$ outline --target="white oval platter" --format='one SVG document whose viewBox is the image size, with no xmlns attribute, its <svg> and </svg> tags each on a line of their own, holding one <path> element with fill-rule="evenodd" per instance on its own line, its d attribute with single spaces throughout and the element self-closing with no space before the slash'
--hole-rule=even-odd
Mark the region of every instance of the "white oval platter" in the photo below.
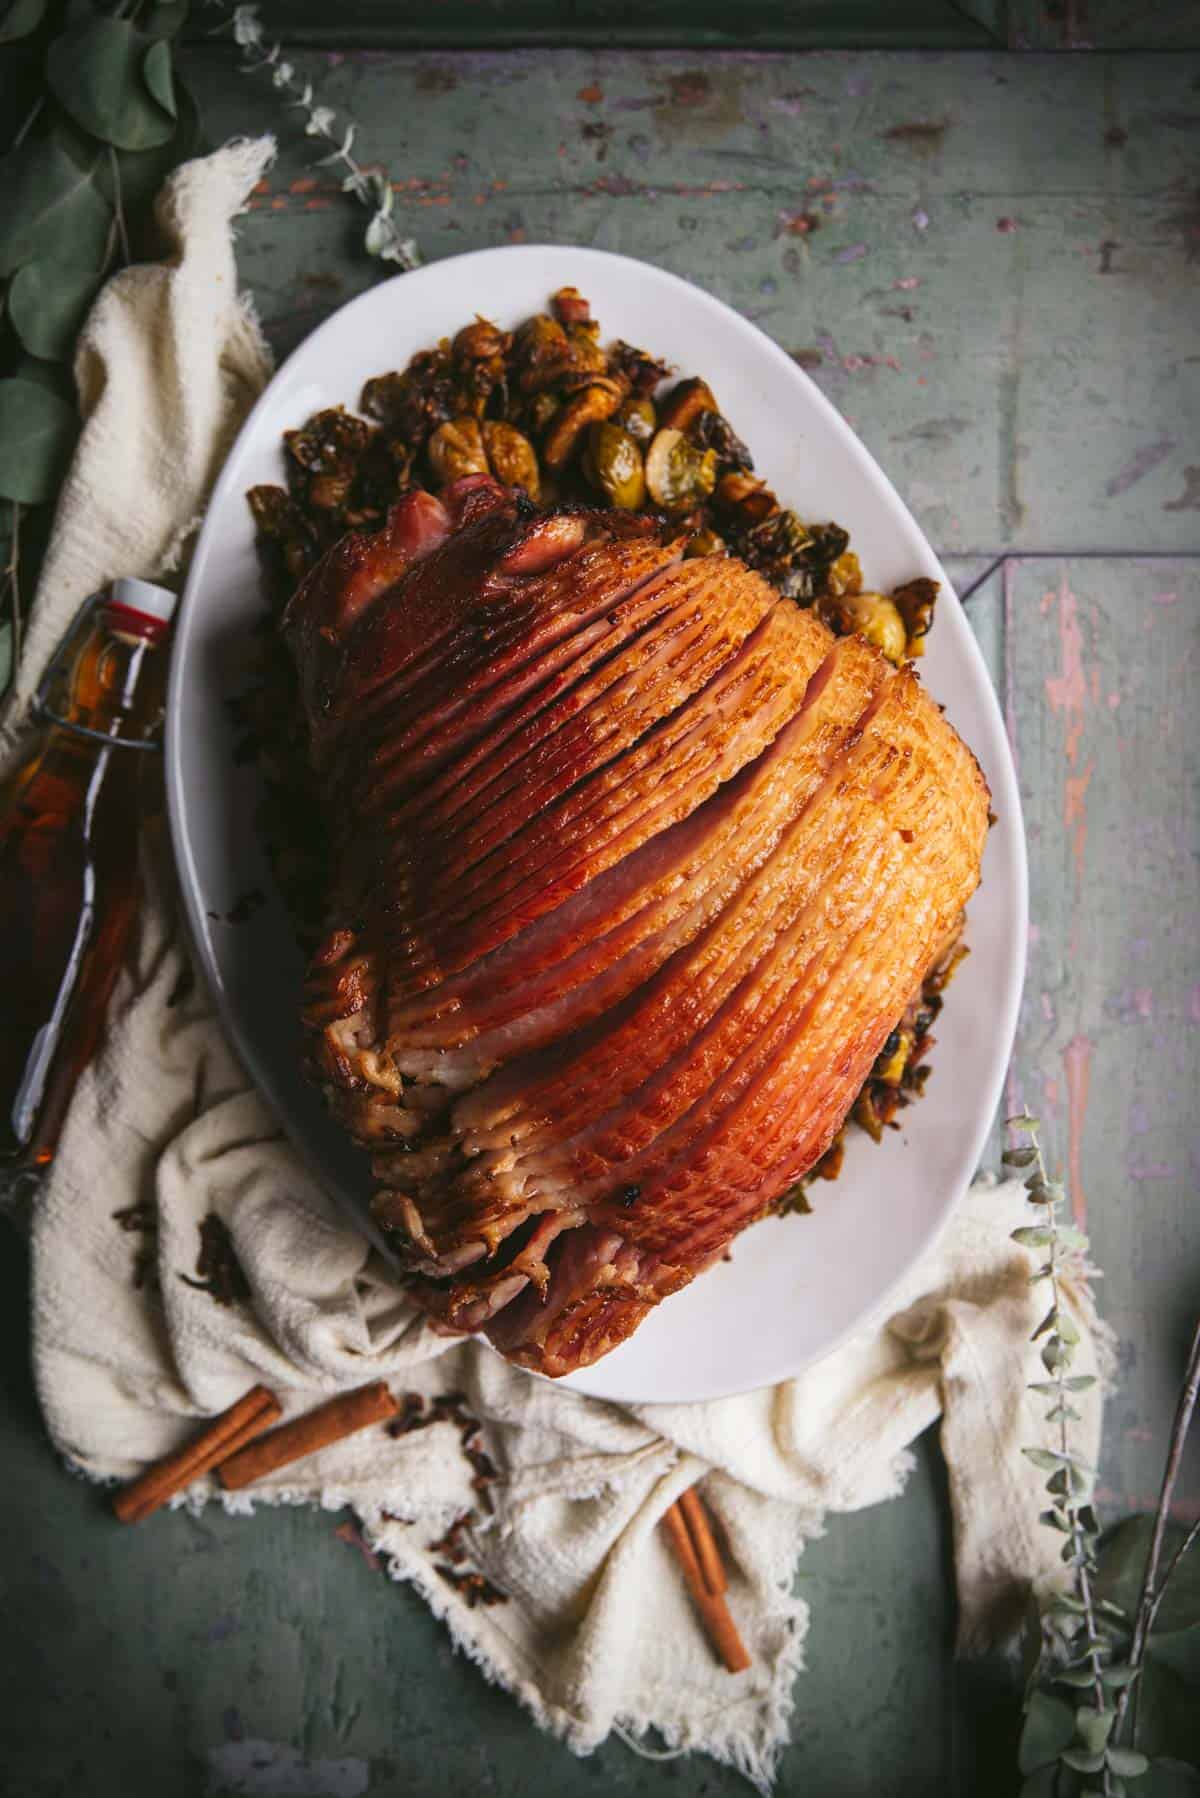
<svg viewBox="0 0 1200 1798">
<path fill-rule="evenodd" d="M 362 385 L 481 312 L 507 328 L 544 307 L 555 288 L 574 283 L 589 297 L 607 339 L 622 337 L 709 381 L 770 486 L 805 518 L 835 519 L 849 531 L 870 587 L 886 589 L 919 574 L 943 585 L 922 671 L 927 687 L 974 750 L 988 778 L 998 819 L 987 845 L 983 881 L 968 913 L 971 954 L 956 977 L 941 1019 L 927 1093 L 878 1148 L 855 1131 L 840 1179 L 815 1188 L 813 1215 L 766 1220 L 740 1236 L 729 1259 L 657 1309 L 629 1342 L 567 1382 L 577 1390 L 624 1402 L 700 1401 L 774 1383 L 827 1354 L 873 1314 L 932 1242 L 974 1173 L 998 1104 L 1015 1030 L 1026 944 L 1027 874 L 1017 782 L 1000 708 L 967 620 L 930 545 L 887 478 L 817 386 L 762 332 L 712 296 L 662 269 L 614 254 L 562 246 L 511 246 L 456 257 L 382 283 L 350 302 L 315 331 L 286 362 L 251 413 L 223 469 L 202 529 L 177 620 L 165 743 L 171 825 L 190 925 L 221 1015 L 247 1067 L 308 1162 L 371 1237 L 366 1161 L 347 1146 L 298 1070 L 297 1003 L 301 964 L 254 825 L 258 781 L 253 766 L 238 765 L 229 700 L 244 689 L 254 627 L 264 614 L 246 488 L 282 479 L 281 433 L 323 406 L 356 404 Z M 243 923 L 224 922 L 239 897 L 256 888 L 268 897 Z"/>
</svg>

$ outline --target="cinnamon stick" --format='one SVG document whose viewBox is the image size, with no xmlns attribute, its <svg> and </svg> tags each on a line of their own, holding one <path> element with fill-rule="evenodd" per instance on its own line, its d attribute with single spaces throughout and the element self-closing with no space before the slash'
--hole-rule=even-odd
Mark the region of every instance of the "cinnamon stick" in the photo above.
<svg viewBox="0 0 1200 1798">
<path fill-rule="evenodd" d="M 697 1490 L 693 1487 L 681 1494 L 678 1503 L 688 1530 L 707 1588 L 711 1595 L 718 1596 L 727 1590 L 728 1582 L 707 1514 Z"/>
<path fill-rule="evenodd" d="M 271 1391 L 258 1384 L 234 1404 L 210 1422 L 198 1437 L 154 1464 L 115 1495 L 113 1506 L 116 1516 L 124 1523 L 140 1523 L 195 1480 L 277 1422 L 282 1409 Z"/>
<path fill-rule="evenodd" d="M 672 1548 L 679 1562 L 701 1621 L 713 1647 L 726 1669 L 733 1674 L 744 1670 L 752 1664 L 723 1595 L 727 1580 L 706 1515 L 697 1498 L 686 1516 L 681 1499 L 672 1505 L 664 1515 L 662 1522 Z M 713 1570 L 706 1576 L 705 1567 Z"/>
<path fill-rule="evenodd" d="M 365 1428 L 394 1416 L 400 1408 L 385 1382 L 379 1381 L 343 1394 L 258 1439 L 222 1461 L 216 1472 L 221 1484 L 228 1490 L 240 1489 L 269 1474 Z"/>
</svg>

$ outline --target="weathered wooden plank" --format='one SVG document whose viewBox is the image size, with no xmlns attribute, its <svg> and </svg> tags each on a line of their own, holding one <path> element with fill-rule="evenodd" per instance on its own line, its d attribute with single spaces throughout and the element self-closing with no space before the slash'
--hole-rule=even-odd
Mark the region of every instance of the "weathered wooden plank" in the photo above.
<svg viewBox="0 0 1200 1798">
<path fill-rule="evenodd" d="M 992 605 L 1002 613 L 1006 699 L 1026 812 L 1031 868 L 1030 963 L 1010 1096 L 1045 1118 L 1053 1155 L 1068 1176 L 1105 1278 L 1097 1296 L 1121 1343 L 1121 1379 L 1109 1411 L 1100 1502 L 1116 1511 L 1152 1506 L 1188 1337 L 1195 1321 L 1200 1222 L 1194 1199 L 1200 1160 L 1194 1099 L 1200 1079 L 1200 881 L 1200 736 L 1191 695 L 1200 669 L 1200 561 L 1011 561 L 993 588 Z M 1195 1444 L 1179 1493 L 1182 1515 L 1200 1511 L 1200 1450 Z"/>
<path fill-rule="evenodd" d="M 358 118 L 363 154 L 386 160 L 396 185 L 398 214 L 431 258 L 505 241 L 574 241 L 643 256 L 710 287 L 796 354 L 864 436 L 941 547 L 955 550 L 1200 548 L 1199 361 L 1191 355 L 1200 215 L 1191 196 L 1195 58 L 806 56 L 630 54 L 388 55 L 304 60 L 330 102 Z M 281 160 L 242 228 L 242 266 L 281 350 L 379 272 L 352 249 L 362 226 L 266 86 L 231 77 L 224 56 L 210 51 L 186 59 L 214 137 L 258 123 L 281 131 Z"/>
</svg>

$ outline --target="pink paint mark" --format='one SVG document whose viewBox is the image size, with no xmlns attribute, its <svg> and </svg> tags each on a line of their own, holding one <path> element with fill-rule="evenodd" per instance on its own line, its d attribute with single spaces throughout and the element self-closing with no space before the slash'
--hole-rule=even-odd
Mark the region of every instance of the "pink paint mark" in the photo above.
<svg viewBox="0 0 1200 1798">
<path fill-rule="evenodd" d="M 906 291 L 912 291 L 918 288 L 921 284 L 920 278 L 913 276 L 896 279 L 892 284 L 893 290 Z"/>
<path fill-rule="evenodd" d="M 1013 234 L 1018 228 L 1017 221 L 1013 218 L 1009 216 L 1003 216 L 997 220 L 996 229 L 1000 232 L 1006 234 Z"/>
<path fill-rule="evenodd" d="M 1087 1106 L 1093 1048 L 1090 1038 L 1077 1033 L 1065 1047 L 1063 1054 L 1068 1100 L 1068 1163 L 1073 1217 L 1081 1227 L 1086 1225 L 1087 1208 L 1081 1173 L 1082 1141 Z"/>
<path fill-rule="evenodd" d="M 1140 987 L 1134 989 L 1132 994 L 1134 1007 L 1138 1015 L 1143 1019 L 1148 1020 L 1153 1017 L 1153 998 L 1152 989 Z"/>
<path fill-rule="evenodd" d="M 1043 1018 L 1047 1023 L 1053 1023 L 1055 1015 L 1053 1004 L 1049 993 L 1043 990 L 1040 996 L 1041 1009 Z"/>
<path fill-rule="evenodd" d="M 1049 1076 L 1043 1079 L 1043 1110 L 1052 1115 L 1057 1115 L 1060 1097 L 1060 1091 L 1059 1084 L 1056 1078 Z"/>
<path fill-rule="evenodd" d="M 1153 603 L 1166 607 L 1173 606 L 1178 603 L 1178 593 L 1174 591 L 1157 593 L 1152 596 Z"/>
<path fill-rule="evenodd" d="M 1088 687 L 1083 665 L 1083 644 L 1076 597 L 1071 590 L 1064 573 L 1057 596 L 1061 657 L 1061 673 L 1046 679 L 1045 690 L 1050 706 L 1066 720 L 1066 756 L 1073 765 L 1077 760 L 1088 696 Z M 1056 597 L 1051 593 L 1043 598 L 1043 612 Z"/>
<path fill-rule="evenodd" d="M 1027 928 L 1027 940 L 1029 951 L 1034 952 L 1040 944 L 1040 928 L 1035 922 L 1030 921 Z"/>
<path fill-rule="evenodd" d="M 1107 704 L 1110 709 L 1114 710 L 1118 708 L 1121 702 L 1121 696 L 1119 692 L 1114 691 L 1107 694 Z"/>
<path fill-rule="evenodd" d="M 1070 836 L 1076 879 L 1077 891 L 1082 881 L 1087 833 L 1087 795 L 1094 769 L 1094 760 L 1090 758 L 1081 773 L 1068 776 L 1064 783 L 1064 826 Z"/>
</svg>

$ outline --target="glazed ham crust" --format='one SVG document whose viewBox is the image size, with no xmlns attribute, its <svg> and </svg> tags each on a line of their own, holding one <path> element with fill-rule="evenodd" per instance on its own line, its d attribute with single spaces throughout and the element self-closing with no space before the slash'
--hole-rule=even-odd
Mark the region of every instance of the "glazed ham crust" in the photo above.
<svg viewBox="0 0 1200 1798">
<path fill-rule="evenodd" d="M 416 1296 L 443 1329 L 484 1332 L 512 1360 L 555 1376 L 595 1360 L 630 1334 L 651 1308 L 703 1269 L 820 1158 L 978 881 L 989 803 L 980 769 L 907 666 L 898 671 L 858 638 L 839 639 L 733 558 L 690 559 L 652 519 L 586 512 L 539 513 L 485 477 L 468 477 L 442 497 L 406 495 L 378 534 L 343 538 L 305 580 L 285 613 L 335 856 L 328 932 L 309 969 L 304 1006 L 310 1068 L 351 1135 L 373 1154 L 376 1215 L 398 1249 Z"/>
</svg>

